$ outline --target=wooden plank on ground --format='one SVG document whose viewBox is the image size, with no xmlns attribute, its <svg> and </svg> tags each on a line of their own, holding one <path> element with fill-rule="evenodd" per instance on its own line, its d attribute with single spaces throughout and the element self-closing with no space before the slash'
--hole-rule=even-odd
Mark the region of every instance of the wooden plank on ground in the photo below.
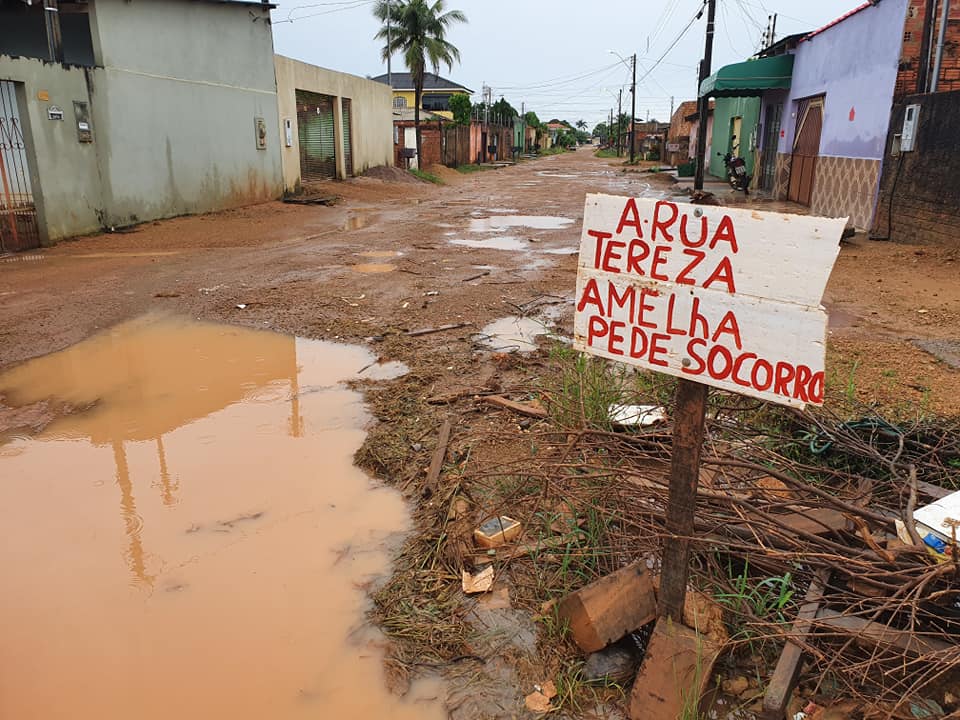
<svg viewBox="0 0 960 720">
<path fill-rule="evenodd" d="M 650 575 L 642 559 L 604 577 L 565 597 L 559 602 L 558 611 L 559 617 L 567 622 L 570 634 L 581 649 L 588 653 L 597 651 L 633 632 L 655 619 L 657 612 L 657 601 Z"/>
<path fill-rule="evenodd" d="M 799 645 L 789 640 L 785 645 L 767 687 L 760 716 L 766 720 L 782 720 L 785 716 L 787 705 L 794 690 L 799 676 L 803 651 Z M 817 614 L 830 573 L 826 568 L 816 572 L 807 591 L 804 603 L 799 610 L 789 634 L 799 638 L 808 635 L 812 622 Z"/>
<path fill-rule="evenodd" d="M 657 622 L 649 642 L 643 662 L 632 689 L 630 699 L 630 716 L 632 720 L 675 720 L 688 717 L 699 717 L 698 709 L 701 697 L 711 679 L 713 667 L 719 654 L 720 648 L 693 630 L 668 618 L 661 617 Z"/>
<path fill-rule="evenodd" d="M 444 421 L 439 432 L 437 445 L 432 457 L 425 483 L 425 487 L 428 494 L 433 496 L 436 492 L 440 474 L 447 451 L 452 428 L 452 423 L 449 417 Z"/>
<path fill-rule="evenodd" d="M 516 402 L 499 395 L 492 395 L 481 398 L 483 402 L 503 408 L 511 410 L 519 414 L 537 418 L 543 418 L 547 417 L 547 411 L 536 401 L 525 403 Z"/>
<path fill-rule="evenodd" d="M 810 508 L 799 512 L 794 512 L 777 514 L 771 513 L 770 516 L 778 521 L 788 530 L 798 534 L 807 533 L 815 535 L 821 535 L 829 532 L 842 530 L 846 527 L 847 521 L 843 513 L 829 508 Z M 731 526 L 731 531 L 741 537 L 754 537 L 758 529 L 746 523 Z"/>
<path fill-rule="evenodd" d="M 938 639 L 918 635 L 909 631 L 897 629 L 856 616 L 846 615 L 833 610 L 825 609 L 817 613 L 817 624 L 843 633 L 854 635 L 857 643 L 863 647 L 870 648 L 876 647 L 901 652 L 916 657 L 949 650 L 957 646 Z"/>
</svg>

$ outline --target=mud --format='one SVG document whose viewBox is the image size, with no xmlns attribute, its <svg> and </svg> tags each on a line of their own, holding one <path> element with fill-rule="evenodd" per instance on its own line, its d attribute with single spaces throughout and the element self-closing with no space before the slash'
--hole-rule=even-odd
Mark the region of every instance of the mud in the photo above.
<svg viewBox="0 0 960 720">
<path fill-rule="evenodd" d="M 88 407 L 84 412 L 61 415 L 42 430 L 0 444 L 0 517 L 7 540 L 0 551 L 5 578 L 0 610 L 3 673 L 0 682 L 0 716 L 12 718 L 142 719 L 197 718 L 427 718 L 442 718 L 436 683 L 418 684 L 404 701 L 385 690 L 380 636 L 364 623 L 365 587 L 388 570 L 388 550 L 408 526 L 407 507 L 396 492 L 373 484 L 351 461 L 368 421 L 360 395 L 342 384 L 356 377 L 395 376 L 406 368 L 375 365 L 373 356 L 362 348 L 167 317 L 151 317 L 125 323 L 60 353 L 40 358 L 0 375 L 5 400 L 15 406 L 52 402 Z"/>
</svg>

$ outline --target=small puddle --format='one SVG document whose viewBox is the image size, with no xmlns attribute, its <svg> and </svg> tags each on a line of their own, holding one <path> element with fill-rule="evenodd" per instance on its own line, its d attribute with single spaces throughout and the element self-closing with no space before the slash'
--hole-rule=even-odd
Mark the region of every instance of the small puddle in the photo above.
<svg viewBox="0 0 960 720">
<path fill-rule="evenodd" d="M 350 231 L 362 229 L 370 225 L 372 221 L 376 219 L 376 216 L 364 214 L 358 214 L 349 216 L 342 227 L 342 229 L 346 231 Z"/>
<path fill-rule="evenodd" d="M 580 174 L 570 173 L 557 173 L 546 171 L 539 171 L 536 173 L 538 176 L 555 178 L 571 179 L 580 177 Z"/>
<path fill-rule="evenodd" d="M 430 697 L 442 692 L 440 685 L 418 687 L 402 701 L 385 690 L 381 636 L 364 623 L 368 602 L 363 588 L 388 570 L 388 549 L 409 526 L 407 508 L 397 492 L 376 485 L 352 463 L 369 418 L 360 394 L 343 386 L 375 359 L 366 349 L 226 326 L 155 317 L 126 323 L 61 352 L 36 359 L 0 375 L 0 393 L 13 405 L 51 399 L 90 409 L 61 417 L 35 436 L 0 439 L 0 518 L 7 540 L 0 545 L 5 590 L 0 596 L 3 672 L 0 717 L 165 720 L 180 718 L 303 720 L 324 717 L 438 719 L 446 715 Z"/>
<path fill-rule="evenodd" d="M 396 270 L 396 266 L 388 264 L 372 263 L 362 263 L 349 266 L 351 270 L 358 273 L 371 274 L 388 273 Z"/>
<path fill-rule="evenodd" d="M 355 253 L 357 256 L 374 259 L 391 258 L 399 257 L 403 255 L 403 253 L 399 251 L 367 251 Z"/>
<path fill-rule="evenodd" d="M 450 244 L 475 248 L 480 248 L 511 251 L 522 251 L 531 249 L 531 245 L 528 241 L 516 236 L 497 236 L 481 240 L 463 239 L 456 239 L 448 241 Z"/>
<path fill-rule="evenodd" d="M 530 352 L 537 349 L 536 338 L 540 336 L 552 334 L 552 330 L 546 325 L 546 320 L 528 317 L 509 316 L 495 321 L 483 327 L 476 337 L 481 344 L 491 349 L 499 351 L 507 351 Z"/>
<path fill-rule="evenodd" d="M 567 227 L 573 223 L 572 219 L 555 216 L 539 216 L 505 215 L 493 217 L 471 219 L 469 228 L 470 232 L 486 232 L 497 231 L 512 227 L 522 227 L 546 230 L 561 229 Z"/>
</svg>

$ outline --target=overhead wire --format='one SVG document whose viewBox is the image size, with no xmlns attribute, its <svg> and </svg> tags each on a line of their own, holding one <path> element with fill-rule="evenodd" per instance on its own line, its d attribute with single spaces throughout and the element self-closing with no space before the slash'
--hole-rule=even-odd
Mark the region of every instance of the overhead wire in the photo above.
<svg viewBox="0 0 960 720">
<path fill-rule="evenodd" d="M 289 9 L 286 19 L 272 21 L 273 25 L 288 23 L 292 23 L 311 18 L 359 8 L 365 6 L 374 4 L 377 0 L 338 0 L 340 1 L 323 2 L 298 5 Z M 292 17 L 296 11 L 319 7 L 334 7 L 334 9 L 326 10 L 296 17 Z"/>
</svg>

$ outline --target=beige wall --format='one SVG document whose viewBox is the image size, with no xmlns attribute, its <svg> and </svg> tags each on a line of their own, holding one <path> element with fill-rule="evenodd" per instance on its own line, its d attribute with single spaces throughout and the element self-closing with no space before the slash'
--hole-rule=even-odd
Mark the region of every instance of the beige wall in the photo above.
<svg viewBox="0 0 960 720">
<path fill-rule="evenodd" d="M 294 192 L 300 184 L 300 164 L 295 91 L 298 89 L 352 100 L 352 149 L 354 174 L 360 174 L 372 167 L 393 164 L 393 134 L 392 91 L 387 85 L 355 76 L 318 67 L 276 54 L 275 60 L 280 130 L 281 155 L 285 189 Z M 292 121 L 292 145 L 287 148 L 284 127 L 286 118 Z M 335 128 L 338 141 L 342 138 L 339 111 L 335 115 Z M 338 158 L 338 174 L 343 178 L 344 171 L 342 159 Z"/>
</svg>

